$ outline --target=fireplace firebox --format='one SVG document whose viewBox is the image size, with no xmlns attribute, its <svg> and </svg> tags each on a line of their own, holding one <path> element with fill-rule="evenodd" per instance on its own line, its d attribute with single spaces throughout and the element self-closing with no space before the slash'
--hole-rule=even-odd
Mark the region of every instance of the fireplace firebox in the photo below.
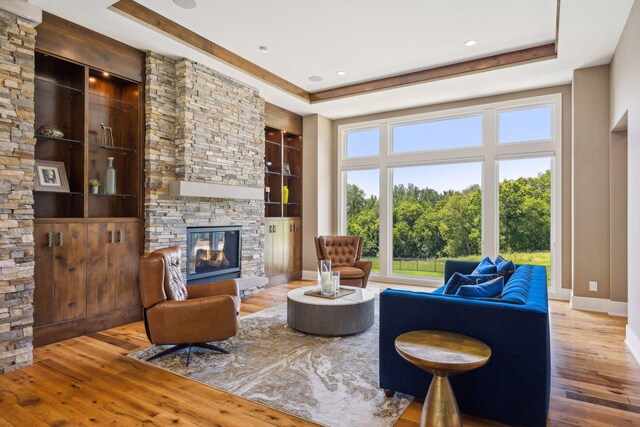
<svg viewBox="0 0 640 427">
<path fill-rule="evenodd" d="M 207 283 L 229 278 L 240 278 L 241 256 L 241 226 L 229 226 L 227 227 L 193 227 L 187 228 L 187 284 L 196 284 Z"/>
</svg>

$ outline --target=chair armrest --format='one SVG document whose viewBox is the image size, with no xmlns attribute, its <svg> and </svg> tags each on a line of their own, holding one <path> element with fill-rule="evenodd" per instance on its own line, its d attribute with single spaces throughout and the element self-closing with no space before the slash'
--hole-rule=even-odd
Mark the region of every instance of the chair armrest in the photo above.
<svg viewBox="0 0 640 427">
<path fill-rule="evenodd" d="M 228 279 L 210 283 L 195 285 L 189 285 L 187 288 L 189 300 L 206 297 L 220 295 L 224 295 L 239 296 L 239 289 L 237 281 L 234 279 Z"/>
<path fill-rule="evenodd" d="M 189 300 L 177 301 L 165 301 L 154 306 L 146 311 L 146 318 L 149 328 L 151 342 L 155 344 L 165 344 L 198 343 L 221 340 L 235 335 L 238 329 L 238 321 L 233 297 L 226 295 L 220 295 Z"/>
<path fill-rule="evenodd" d="M 358 268 L 365 272 L 365 277 L 364 275 L 362 287 L 365 288 L 367 285 L 370 273 L 372 269 L 372 261 L 367 261 L 359 260 L 355 262 L 354 267 Z"/>
</svg>

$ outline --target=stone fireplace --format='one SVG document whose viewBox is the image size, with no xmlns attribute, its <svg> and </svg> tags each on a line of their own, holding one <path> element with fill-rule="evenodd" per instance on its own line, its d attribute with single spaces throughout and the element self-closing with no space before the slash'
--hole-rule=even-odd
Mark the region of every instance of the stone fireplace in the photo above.
<svg viewBox="0 0 640 427">
<path fill-rule="evenodd" d="M 241 251 L 236 273 L 244 279 L 264 276 L 264 202 L 263 198 L 264 166 L 264 101 L 255 89 L 207 67 L 186 59 L 173 59 L 150 52 L 146 57 L 145 110 L 145 250 L 149 251 L 168 246 L 179 245 L 183 251 L 182 268 L 185 281 L 190 261 L 187 250 L 188 232 L 193 227 L 219 227 L 242 226 L 240 245 Z"/>
</svg>

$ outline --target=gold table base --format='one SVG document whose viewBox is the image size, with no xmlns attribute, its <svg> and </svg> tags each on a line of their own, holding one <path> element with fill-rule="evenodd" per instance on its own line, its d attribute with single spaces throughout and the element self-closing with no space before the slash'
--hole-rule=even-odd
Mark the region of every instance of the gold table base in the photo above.
<svg viewBox="0 0 640 427">
<path fill-rule="evenodd" d="M 458 427 L 462 426 L 462 421 L 456 399 L 447 376 L 434 375 L 425 400 L 422 411 L 420 425 L 422 427 L 426 426 L 435 427 Z"/>
</svg>

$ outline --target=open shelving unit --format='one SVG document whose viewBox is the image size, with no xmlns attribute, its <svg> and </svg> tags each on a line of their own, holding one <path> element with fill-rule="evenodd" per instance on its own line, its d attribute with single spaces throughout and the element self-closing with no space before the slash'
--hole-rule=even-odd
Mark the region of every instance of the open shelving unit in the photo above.
<svg viewBox="0 0 640 427">
<path fill-rule="evenodd" d="M 34 214 L 36 219 L 87 218 L 138 218 L 140 214 L 139 194 L 140 190 L 140 102 L 141 84 L 106 72 L 37 51 L 36 56 L 35 97 L 35 130 L 45 125 L 58 127 L 64 134 L 62 139 L 36 134 L 35 159 L 40 160 L 58 161 L 64 163 L 70 190 L 66 192 L 34 191 Z M 116 194 L 104 194 L 104 176 L 108 157 L 113 157 L 116 174 Z M 112 128 L 113 145 L 104 145 L 101 124 Z M 99 194 L 90 193 L 88 184 L 90 179 L 98 179 L 101 183 Z"/>
<path fill-rule="evenodd" d="M 302 137 L 298 135 L 267 126 L 265 130 L 265 162 L 271 162 L 271 166 L 265 169 L 265 217 L 301 217 L 300 205 L 302 188 L 301 184 L 302 160 L 301 156 L 302 144 Z M 285 202 L 284 193 L 285 186 L 288 190 L 288 198 Z M 289 167 L 289 174 L 283 169 L 286 163 Z M 268 198 L 266 190 L 267 186 L 270 190 Z"/>
</svg>

